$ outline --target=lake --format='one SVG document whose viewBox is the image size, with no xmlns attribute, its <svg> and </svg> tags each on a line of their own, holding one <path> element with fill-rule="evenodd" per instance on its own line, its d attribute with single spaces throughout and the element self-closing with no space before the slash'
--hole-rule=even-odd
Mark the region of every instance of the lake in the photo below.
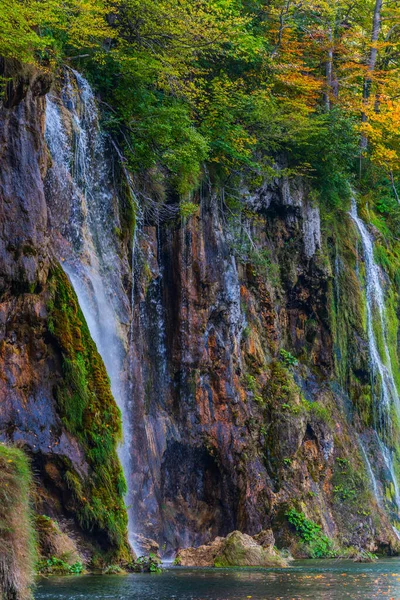
<svg viewBox="0 0 400 600">
<path fill-rule="evenodd" d="M 372 564 L 361 564 L 343 560 L 317 561 L 295 561 L 289 569 L 203 569 L 167 568 L 162 574 L 148 574 L 110 575 L 106 576 L 94 575 L 43 579 L 39 582 L 35 595 L 35 600 L 237 600 L 302 600 L 310 598 L 314 600 L 375 599 L 385 599 L 400 600 L 400 558 L 380 560 Z"/>
</svg>

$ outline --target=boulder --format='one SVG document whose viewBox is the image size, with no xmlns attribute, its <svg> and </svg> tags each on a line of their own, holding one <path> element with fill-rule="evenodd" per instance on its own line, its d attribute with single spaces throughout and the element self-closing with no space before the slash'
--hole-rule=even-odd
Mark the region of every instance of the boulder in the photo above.
<svg viewBox="0 0 400 600">
<path fill-rule="evenodd" d="M 217 555 L 221 553 L 225 538 L 221 537 L 218 537 L 208 544 L 200 546 L 196 548 L 192 547 L 180 550 L 177 554 L 175 561 L 176 564 L 182 566 L 213 567 L 216 559 Z"/>
<path fill-rule="evenodd" d="M 235 530 L 227 536 L 223 545 L 220 553 L 216 556 L 214 564 L 217 567 L 222 567 L 245 566 L 282 567 L 287 566 L 286 560 L 281 557 L 278 552 L 273 549 L 264 549 L 255 539 L 248 535 Z"/>
<path fill-rule="evenodd" d="M 148 556 L 152 555 L 159 556 L 159 544 L 155 540 L 148 538 L 141 534 L 133 534 L 131 537 L 139 556 Z"/>
<path fill-rule="evenodd" d="M 275 542 L 275 538 L 273 533 L 271 529 L 266 529 L 268 530 L 263 530 L 254 536 L 253 535 L 253 539 L 265 550 L 272 552 L 274 551 Z"/>
<path fill-rule="evenodd" d="M 207 567 L 211 566 L 220 567 L 254 567 L 258 566 L 265 567 L 286 567 L 288 563 L 274 548 L 274 537 L 272 531 L 267 530 L 261 532 L 254 538 L 239 531 L 235 531 L 231 533 L 225 538 L 217 537 L 212 543 L 195 548 L 187 548 L 178 552 L 175 562 L 182 566 L 188 566 Z"/>
</svg>

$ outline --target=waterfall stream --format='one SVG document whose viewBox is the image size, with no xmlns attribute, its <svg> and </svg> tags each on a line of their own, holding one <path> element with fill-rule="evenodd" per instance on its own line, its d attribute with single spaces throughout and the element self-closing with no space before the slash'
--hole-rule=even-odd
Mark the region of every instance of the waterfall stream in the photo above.
<svg viewBox="0 0 400 600">
<path fill-rule="evenodd" d="M 388 334 L 385 313 L 384 292 L 381 280 L 382 273 L 374 258 L 374 241 L 365 224 L 358 215 L 356 202 L 353 198 L 350 215 L 358 230 L 362 246 L 365 264 L 367 323 L 367 330 L 370 360 L 372 371 L 372 389 L 375 413 L 375 428 L 377 435 L 378 445 L 380 449 L 394 489 L 394 499 L 398 513 L 400 509 L 400 492 L 394 465 L 394 456 L 390 445 L 393 434 L 392 427 L 392 410 L 398 418 L 400 414 L 400 400 L 394 377 L 388 342 Z M 372 473 L 374 482 L 376 476 Z"/>
<path fill-rule="evenodd" d="M 112 165 L 106 150 L 106 141 L 99 127 L 99 114 L 92 91 L 87 81 L 76 72 L 67 70 L 60 98 L 50 96 L 47 101 L 46 118 L 46 139 L 52 158 L 49 180 L 56 213 L 63 214 L 62 206 L 68 207 L 69 213 L 58 224 L 59 241 L 56 245 L 58 257 L 76 293 L 92 337 L 103 360 L 110 379 L 112 392 L 121 411 L 124 441 L 119 450 L 119 456 L 128 484 L 128 493 L 125 501 L 128 508 L 129 526 L 129 540 L 135 551 L 134 532 L 134 520 L 131 508 L 131 481 L 130 448 L 132 441 L 132 433 L 129 415 L 129 404 L 131 396 L 126 378 L 130 316 L 130 301 L 122 285 L 124 266 L 118 252 L 115 232 L 119 226 L 115 210 L 116 194 L 111 175 Z"/>
</svg>

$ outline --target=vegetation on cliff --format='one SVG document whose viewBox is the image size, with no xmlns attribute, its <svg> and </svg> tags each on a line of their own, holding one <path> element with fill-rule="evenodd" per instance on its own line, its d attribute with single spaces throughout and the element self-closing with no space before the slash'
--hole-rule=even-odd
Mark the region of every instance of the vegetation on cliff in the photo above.
<svg viewBox="0 0 400 600">
<path fill-rule="evenodd" d="M 36 555 L 36 544 L 32 513 L 30 504 L 32 480 L 29 460 L 22 450 L 0 444 L 0 595 L 3 600 L 29 600 L 31 596 L 31 587 L 34 579 Z"/>
<path fill-rule="evenodd" d="M 109 381 L 103 362 L 90 335 L 89 330 L 68 279 L 60 267 L 54 267 L 49 279 L 48 320 L 48 330 L 58 343 L 62 357 L 64 377 L 57 387 L 56 396 L 60 416 L 67 430 L 81 442 L 90 470 L 86 477 L 67 466 L 64 475 L 65 484 L 70 493 L 72 505 L 83 528 L 96 531 L 99 537 L 105 536 L 109 548 L 113 549 L 114 555 L 129 558 L 126 538 L 127 518 L 123 498 L 126 491 L 126 482 L 117 456 L 116 447 L 121 438 L 121 417 L 111 393 Z"/>
<path fill-rule="evenodd" d="M 0 55 L 39 64 L 44 68 L 51 69 L 63 62 L 88 73 L 101 93 L 108 127 L 119 140 L 131 168 L 138 171 L 157 169 L 159 181 L 165 178 L 182 194 L 189 192 L 196 187 L 204 161 L 224 185 L 228 184 L 239 171 L 254 186 L 276 171 L 276 155 L 285 152 L 287 172 L 302 174 L 311 179 L 323 202 L 342 203 L 349 191 L 348 182 L 361 174 L 367 186 L 378 178 L 387 200 L 378 207 L 385 212 L 396 208 L 399 170 L 399 114 L 398 83 L 400 10 L 396 2 L 369 0 L 297 3 L 290 0 L 204 0 L 194 3 L 187 0 L 70 0 L 64 3 L 29 0 L 21 4 L 9 1 L 3 3 L 0 30 Z"/>
</svg>

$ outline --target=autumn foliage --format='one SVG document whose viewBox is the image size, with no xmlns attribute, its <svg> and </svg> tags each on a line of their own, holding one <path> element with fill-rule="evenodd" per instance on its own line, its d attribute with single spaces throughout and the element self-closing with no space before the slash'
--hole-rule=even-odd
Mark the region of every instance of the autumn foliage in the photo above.
<svg viewBox="0 0 400 600">
<path fill-rule="evenodd" d="M 285 155 L 286 169 L 314 178 L 321 193 L 336 203 L 347 183 L 358 176 L 371 164 L 382 172 L 396 197 L 399 173 L 400 107 L 399 82 L 400 6 L 393 0 L 185 0 L 24 0 L 3 0 L 0 27 L 0 55 L 34 63 L 45 69 L 54 69 L 64 64 L 85 71 L 100 92 L 104 103 L 105 126 L 116 136 L 133 171 L 156 169 L 182 196 L 196 187 L 205 163 L 222 182 L 238 174 L 253 186 L 274 173 L 277 156 Z M 328 185 L 322 180 L 332 171 L 335 179 Z"/>
</svg>

